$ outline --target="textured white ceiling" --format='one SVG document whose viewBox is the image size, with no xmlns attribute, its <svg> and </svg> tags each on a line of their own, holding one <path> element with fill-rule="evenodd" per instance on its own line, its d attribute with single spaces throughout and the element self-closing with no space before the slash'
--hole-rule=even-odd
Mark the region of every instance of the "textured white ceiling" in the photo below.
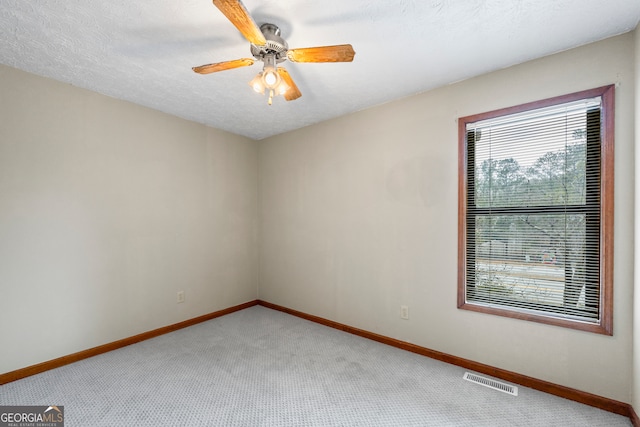
<svg viewBox="0 0 640 427">
<path fill-rule="evenodd" d="M 267 21 L 278 25 L 291 48 L 351 43 L 357 53 L 353 63 L 284 63 L 303 94 L 300 99 L 289 102 L 278 96 L 269 108 L 264 97 L 253 92 L 247 84 L 260 70 L 260 64 L 208 75 L 199 75 L 190 70 L 193 66 L 251 56 L 248 43 L 209 0 L 114 0 L 98 2 L 82 0 L 0 0 L 0 60 L 3 64 L 252 138 L 260 139 L 417 93 L 635 29 L 640 17 L 640 0 L 243 0 L 258 25 Z"/>
</svg>

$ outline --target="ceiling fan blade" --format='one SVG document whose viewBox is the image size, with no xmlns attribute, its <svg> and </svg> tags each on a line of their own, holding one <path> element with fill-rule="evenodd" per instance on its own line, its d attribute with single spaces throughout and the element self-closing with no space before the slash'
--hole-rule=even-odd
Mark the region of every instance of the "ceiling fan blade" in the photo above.
<svg viewBox="0 0 640 427">
<path fill-rule="evenodd" d="M 219 9 L 250 43 L 259 46 L 263 46 L 266 44 L 266 40 L 263 34 L 245 7 L 240 0 L 213 0 L 213 4 Z"/>
<path fill-rule="evenodd" d="M 284 96 L 285 100 L 290 101 L 297 99 L 301 97 L 301 93 L 293 80 L 287 70 L 282 67 L 278 67 L 277 71 L 280 76 L 285 83 L 289 86 L 289 89 L 285 92 L 283 96 Z"/>
<path fill-rule="evenodd" d="M 355 52 L 350 44 L 343 44 L 345 45 L 326 46 L 294 49 L 290 49 L 287 53 L 288 59 L 293 62 L 349 62 L 353 61 Z"/>
<path fill-rule="evenodd" d="M 192 68 L 194 72 L 201 74 L 207 74 L 227 70 L 247 66 L 253 65 L 255 61 L 252 59 L 246 58 L 230 61 L 215 63 L 204 65 Z"/>
</svg>

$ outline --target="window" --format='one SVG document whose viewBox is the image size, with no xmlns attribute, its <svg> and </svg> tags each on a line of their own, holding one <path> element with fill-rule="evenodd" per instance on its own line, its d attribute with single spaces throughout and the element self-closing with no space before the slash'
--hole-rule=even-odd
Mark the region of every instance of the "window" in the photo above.
<svg viewBox="0 0 640 427">
<path fill-rule="evenodd" d="M 458 308 L 539 322 L 610 335 L 612 331 L 613 227 L 613 147 L 614 86 L 599 88 L 459 119 L 459 221 Z"/>
</svg>

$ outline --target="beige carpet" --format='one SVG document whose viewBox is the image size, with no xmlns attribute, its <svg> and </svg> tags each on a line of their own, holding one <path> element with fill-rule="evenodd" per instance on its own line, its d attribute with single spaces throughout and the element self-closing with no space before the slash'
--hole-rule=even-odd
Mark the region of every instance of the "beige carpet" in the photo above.
<svg viewBox="0 0 640 427">
<path fill-rule="evenodd" d="M 410 353 L 262 307 L 257 306 L 245 310 L 0 387 L 0 405 L 64 405 L 66 427 L 111 426 L 489 426 L 627 427 L 632 425 L 627 418 L 520 386 L 517 397 L 462 380 L 464 369 Z"/>
</svg>

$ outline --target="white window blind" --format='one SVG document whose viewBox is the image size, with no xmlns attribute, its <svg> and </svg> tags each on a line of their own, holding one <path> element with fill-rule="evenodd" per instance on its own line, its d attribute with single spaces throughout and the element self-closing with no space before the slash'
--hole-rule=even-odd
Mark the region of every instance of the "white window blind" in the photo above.
<svg viewBox="0 0 640 427">
<path fill-rule="evenodd" d="M 601 145 L 602 101 L 600 96 L 592 98 L 466 123 L 467 166 L 466 211 L 466 278 L 465 297 L 466 303 L 532 313 L 598 324 L 601 312 L 600 259 Z"/>
</svg>

